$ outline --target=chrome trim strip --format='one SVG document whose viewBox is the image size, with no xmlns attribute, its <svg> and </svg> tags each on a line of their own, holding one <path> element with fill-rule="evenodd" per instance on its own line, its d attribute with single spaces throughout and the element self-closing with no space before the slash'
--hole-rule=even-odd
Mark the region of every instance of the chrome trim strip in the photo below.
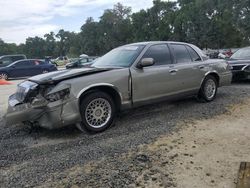
<svg viewBox="0 0 250 188">
<path fill-rule="evenodd" d="M 248 67 L 250 66 L 250 65 L 247 65 L 243 67 L 242 70 L 243 71 Z"/>
<path fill-rule="evenodd" d="M 86 91 L 94 87 L 103 86 L 107 86 L 111 87 L 117 91 L 121 99 L 121 103 L 123 100 L 122 95 L 114 85 L 107 83 L 99 83 L 90 85 L 89 86 L 84 88 L 78 93 L 77 98 L 78 100 L 82 94 Z"/>
<path fill-rule="evenodd" d="M 206 77 L 210 74 L 214 73 L 218 75 L 219 77 L 220 79 L 220 77 L 217 71 L 208 71 L 204 76 L 204 77 L 201 82 L 200 85 L 200 89 Z M 217 84 L 220 85 L 220 83 Z"/>
</svg>

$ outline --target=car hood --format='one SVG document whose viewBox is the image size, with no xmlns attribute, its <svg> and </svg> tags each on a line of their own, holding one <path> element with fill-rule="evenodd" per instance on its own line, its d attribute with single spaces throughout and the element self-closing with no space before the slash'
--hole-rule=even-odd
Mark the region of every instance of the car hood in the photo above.
<svg viewBox="0 0 250 188">
<path fill-rule="evenodd" d="M 235 59 L 229 59 L 227 60 L 229 64 L 233 65 L 242 64 L 240 65 L 245 64 L 250 64 L 250 60 L 245 60 L 241 59 L 243 60 Z"/>
<path fill-rule="evenodd" d="M 98 73 L 112 70 L 114 68 L 82 68 L 80 69 L 70 69 L 58 71 L 48 73 L 35 76 L 28 79 L 30 81 L 40 84 L 52 84 L 60 82 L 64 80 L 65 80 L 77 77 L 84 76 L 92 74 L 96 74 Z"/>
</svg>

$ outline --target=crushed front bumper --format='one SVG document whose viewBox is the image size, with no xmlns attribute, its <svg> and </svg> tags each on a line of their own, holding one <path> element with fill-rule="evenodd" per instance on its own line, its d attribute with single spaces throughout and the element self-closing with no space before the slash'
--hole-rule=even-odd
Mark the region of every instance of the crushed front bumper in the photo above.
<svg viewBox="0 0 250 188">
<path fill-rule="evenodd" d="M 81 117 L 79 112 L 78 101 L 74 99 L 61 100 L 49 103 L 47 102 L 41 101 L 35 104 L 30 103 L 20 104 L 18 102 L 15 94 L 9 97 L 9 104 L 7 112 L 5 116 L 5 121 L 7 125 L 19 124 L 27 122 L 49 129 L 61 128 L 62 127 L 80 122 L 81 121 Z"/>
</svg>

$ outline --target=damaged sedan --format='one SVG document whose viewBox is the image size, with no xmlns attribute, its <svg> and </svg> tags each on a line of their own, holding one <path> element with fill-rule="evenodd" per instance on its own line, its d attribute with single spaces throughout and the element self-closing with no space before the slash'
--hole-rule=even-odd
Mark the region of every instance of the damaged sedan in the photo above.
<svg viewBox="0 0 250 188">
<path fill-rule="evenodd" d="M 176 42 L 143 42 L 131 44 L 116 48 L 100 58 L 90 68 L 84 68 L 58 71 L 32 77 L 18 85 L 16 93 L 9 97 L 9 105 L 6 117 L 6 123 L 10 125 L 22 123 L 27 125 L 38 126 L 50 129 L 58 128 L 74 124 L 81 130 L 86 130 L 94 132 L 99 132 L 103 131 L 112 125 L 118 112 L 143 105 L 154 103 L 169 99 L 190 96 L 197 96 L 204 101 L 209 102 L 215 99 L 218 87 L 231 84 L 232 75 L 228 63 L 223 60 L 211 60 L 206 57 L 199 48 L 191 44 Z"/>
</svg>

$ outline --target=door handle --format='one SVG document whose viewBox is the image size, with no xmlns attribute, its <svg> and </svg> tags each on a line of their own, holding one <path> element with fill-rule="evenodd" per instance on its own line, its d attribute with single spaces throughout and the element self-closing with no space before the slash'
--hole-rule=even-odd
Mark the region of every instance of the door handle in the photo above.
<svg viewBox="0 0 250 188">
<path fill-rule="evenodd" d="M 178 69 L 173 69 L 168 72 L 170 73 L 177 73 L 178 71 Z"/>
<path fill-rule="evenodd" d="M 204 69 L 206 67 L 202 65 L 203 66 L 199 66 L 199 69 Z"/>
</svg>

